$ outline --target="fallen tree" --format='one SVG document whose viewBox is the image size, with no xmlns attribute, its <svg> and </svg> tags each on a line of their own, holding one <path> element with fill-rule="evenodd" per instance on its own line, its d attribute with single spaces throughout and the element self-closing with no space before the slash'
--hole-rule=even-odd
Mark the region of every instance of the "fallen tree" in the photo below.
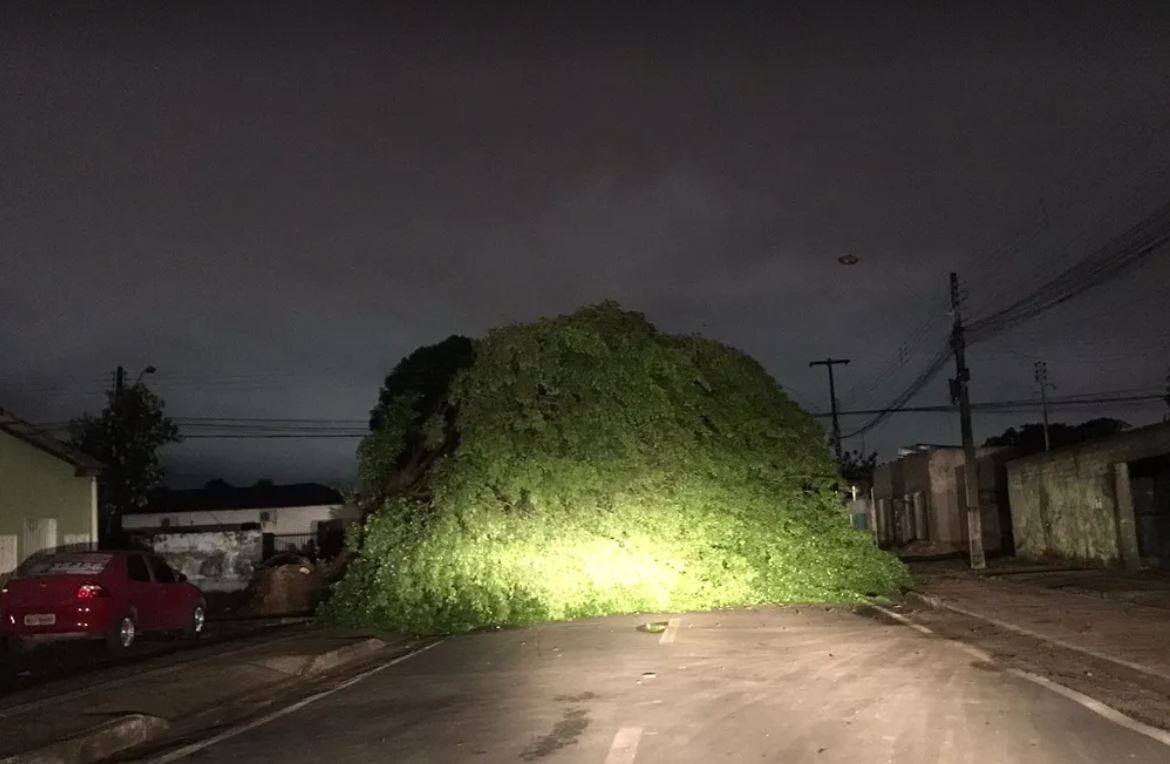
<svg viewBox="0 0 1170 764">
<path fill-rule="evenodd" d="M 565 316 L 501 328 L 475 343 L 459 337 L 416 352 L 391 373 L 372 417 L 373 430 L 359 449 L 362 495 L 369 517 L 351 543 L 351 560 L 324 611 L 332 621 L 432 633 L 615 613 L 684 611 L 766 603 L 857 600 L 894 591 L 909 582 L 903 565 L 874 547 L 868 535 L 851 529 L 834 487 L 839 479 L 819 425 L 790 400 L 762 368 L 745 354 L 708 339 L 663 335 L 639 315 L 608 303 Z"/>
</svg>

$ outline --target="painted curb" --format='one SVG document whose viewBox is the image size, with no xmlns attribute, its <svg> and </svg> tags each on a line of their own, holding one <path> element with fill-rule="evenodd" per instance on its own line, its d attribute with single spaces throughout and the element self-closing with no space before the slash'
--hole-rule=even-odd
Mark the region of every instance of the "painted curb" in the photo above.
<svg viewBox="0 0 1170 764">
<path fill-rule="evenodd" d="M 356 643 L 342 646 L 316 655 L 302 654 L 279 655 L 257 662 L 257 664 L 292 677 L 310 677 L 320 674 L 354 660 L 360 659 L 386 647 L 388 643 L 377 638 L 368 638 Z"/>
<path fill-rule="evenodd" d="M 94 727 L 75 736 L 41 748 L 0 759 L 0 764 L 90 764 L 151 741 L 157 741 L 169 733 L 171 725 L 167 720 L 144 714 L 130 714 Z M 289 675 L 305 678 L 312 677 L 358 659 L 366 657 L 386 647 L 388 643 L 378 638 L 367 638 L 357 643 L 343 646 L 315 656 L 288 656 L 296 666 Z M 268 686 L 260 690 L 270 691 L 272 687 Z"/>
<path fill-rule="evenodd" d="M 368 656 L 387 646 L 385 641 L 375 638 L 369 638 L 355 644 L 335 649 L 313 657 L 306 664 L 300 675 L 307 677 L 322 673 L 354 660 Z"/>
<path fill-rule="evenodd" d="M 165 736 L 170 731 L 170 723 L 161 718 L 144 714 L 129 714 L 105 723 L 77 735 L 33 751 L 17 754 L 0 760 L 0 764 L 89 764 L 109 757 L 119 752 Z"/>
<path fill-rule="evenodd" d="M 1170 674 L 1150 666 L 1120 658 L 1035 631 L 1031 629 L 951 604 L 935 596 L 914 591 L 906 592 L 908 597 L 935 609 L 944 609 L 971 618 L 977 619 L 1001 629 L 1028 637 L 1122 667 L 1162 681 L 1170 681 Z"/>
<path fill-rule="evenodd" d="M 1038 685 L 1075 702 L 1094 713 L 1118 725 L 1170 747 L 1170 731 L 1150 725 L 1128 716 L 1120 711 L 1090 696 L 1035 673 L 1016 668 L 1004 667 L 1007 672 L 1024 680 Z M 940 636 L 930 628 L 915 622 L 903 615 L 879 606 L 872 606 L 878 611 L 904 626 L 911 628 L 930 638 L 936 638 Z M 965 652 L 988 664 L 1001 665 L 990 653 L 962 641 L 948 641 L 949 645 Z"/>
</svg>

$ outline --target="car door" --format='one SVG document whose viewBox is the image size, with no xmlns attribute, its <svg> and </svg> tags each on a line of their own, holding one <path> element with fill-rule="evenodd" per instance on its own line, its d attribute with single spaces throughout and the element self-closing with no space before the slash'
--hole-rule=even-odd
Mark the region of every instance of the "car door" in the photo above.
<svg viewBox="0 0 1170 764">
<path fill-rule="evenodd" d="M 136 614 L 137 620 L 136 626 L 139 632 L 144 632 L 158 629 L 156 610 L 156 590 L 145 555 L 138 553 L 131 553 L 126 556 L 127 584 L 126 588 L 128 603 Z"/>
<path fill-rule="evenodd" d="M 183 628 L 186 624 L 188 609 L 184 596 L 184 588 L 179 585 L 179 576 L 162 558 L 153 555 L 148 558 L 153 573 L 155 584 L 155 611 L 159 629 L 171 630 Z"/>
</svg>

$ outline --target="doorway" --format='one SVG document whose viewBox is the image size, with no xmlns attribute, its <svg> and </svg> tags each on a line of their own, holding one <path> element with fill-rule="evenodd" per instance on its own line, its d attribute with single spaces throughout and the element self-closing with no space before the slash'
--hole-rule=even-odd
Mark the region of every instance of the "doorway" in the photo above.
<svg viewBox="0 0 1170 764">
<path fill-rule="evenodd" d="M 1139 553 L 1142 558 L 1151 558 L 1163 564 L 1170 563 L 1170 454 L 1130 462 L 1129 467 Z"/>
</svg>

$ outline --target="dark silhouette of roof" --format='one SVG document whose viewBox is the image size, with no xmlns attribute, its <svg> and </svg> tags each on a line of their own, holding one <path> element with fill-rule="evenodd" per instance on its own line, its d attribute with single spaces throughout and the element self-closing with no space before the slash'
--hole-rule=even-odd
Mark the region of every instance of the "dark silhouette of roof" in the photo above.
<svg viewBox="0 0 1170 764">
<path fill-rule="evenodd" d="M 138 513 L 153 513 L 240 509 L 275 509 L 290 507 L 343 504 L 345 499 L 338 491 L 327 486 L 315 483 L 278 485 L 266 482 L 246 487 L 233 486 L 223 481 L 212 481 L 204 487 L 197 489 L 173 490 L 165 489 L 153 493 L 148 502 Z"/>
<path fill-rule="evenodd" d="M 0 408 L 0 430 L 73 466 L 77 475 L 87 477 L 98 476 L 104 465 L 71 445 L 57 439 L 40 429 L 16 416 L 7 410 Z"/>
</svg>

